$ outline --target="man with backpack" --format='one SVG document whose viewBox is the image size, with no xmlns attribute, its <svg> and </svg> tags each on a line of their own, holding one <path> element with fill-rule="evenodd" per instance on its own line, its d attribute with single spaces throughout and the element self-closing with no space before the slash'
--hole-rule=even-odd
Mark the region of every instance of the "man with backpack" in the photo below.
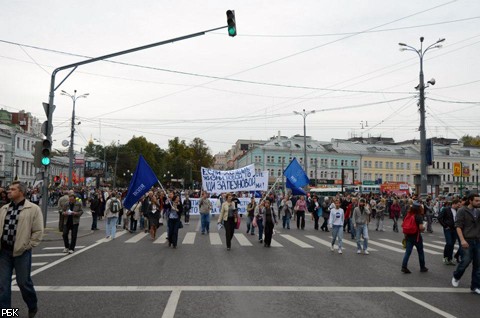
<svg viewBox="0 0 480 318">
<path fill-rule="evenodd" d="M 455 226 L 460 240 L 463 253 L 461 260 L 453 274 L 452 280 L 451 282 L 454 287 L 458 287 L 460 280 L 471 261 L 472 263 L 472 278 L 470 286 L 471 292 L 480 295 L 480 210 L 480 194 L 470 194 L 467 200 L 467 205 L 461 208 L 456 215 Z"/>
<path fill-rule="evenodd" d="M 117 197 L 117 192 L 113 191 L 110 197 L 106 202 L 105 215 L 107 219 L 106 226 L 106 238 L 109 239 L 109 238 L 114 239 L 116 232 L 116 226 L 120 211 L 122 209 L 122 205 L 120 201 Z"/>
<path fill-rule="evenodd" d="M 409 258 L 414 246 L 416 247 L 418 253 L 420 266 L 420 272 L 426 272 L 429 270 L 425 266 L 425 258 L 423 246 L 423 239 L 421 234 L 425 229 L 423 223 L 423 219 L 422 208 L 420 203 L 416 202 L 412 204 L 403 221 L 402 226 L 403 232 L 405 235 L 406 245 L 406 249 L 402 263 L 401 271 L 406 274 L 410 274 L 412 272 L 407 267 Z"/>
</svg>

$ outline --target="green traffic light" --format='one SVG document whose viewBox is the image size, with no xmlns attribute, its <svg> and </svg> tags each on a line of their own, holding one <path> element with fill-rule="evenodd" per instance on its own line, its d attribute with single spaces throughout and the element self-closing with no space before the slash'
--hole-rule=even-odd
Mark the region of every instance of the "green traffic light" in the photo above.
<svg viewBox="0 0 480 318">
<path fill-rule="evenodd" d="M 234 36 L 236 35 L 236 31 L 235 27 L 229 27 L 228 30 L 228 32 L 230 36 Z"/>
<path fill-rule="evenodd" d="M 47 166 L 50 164 L 50 158 L 48 157 L 43 157 L 41 161 L 42 165 Z"/>
</svg>

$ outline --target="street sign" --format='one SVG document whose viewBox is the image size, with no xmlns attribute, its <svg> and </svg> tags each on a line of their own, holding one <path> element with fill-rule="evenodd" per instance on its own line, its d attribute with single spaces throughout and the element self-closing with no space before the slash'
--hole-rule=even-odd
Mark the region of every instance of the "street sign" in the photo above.
<svg viewBox="0 0 480 318">
<path fill-rule="evenodd" d="M 41 129 L 42 134 L 46 136 L 48 135 L 48 132 L 50 132 L 50 135 L 53 134 L 53 126 L 51 123 L 49 126 L 49 131 L 47 131 L 47 125 L 48 121 L 44 121 L 42 124 Z"/>
<path fill-rule="evenodd" d="M 49 103 L 44 103 L 46 102 L 42 103 L 43 105 L 44 110 L 47 117 L 48 118 L 50 118 L 50 113 L 51 115 L 54 111 L 56 107 L 54 104 L 52 107 L 52 109 L 49 109 Z"/>
</svg>

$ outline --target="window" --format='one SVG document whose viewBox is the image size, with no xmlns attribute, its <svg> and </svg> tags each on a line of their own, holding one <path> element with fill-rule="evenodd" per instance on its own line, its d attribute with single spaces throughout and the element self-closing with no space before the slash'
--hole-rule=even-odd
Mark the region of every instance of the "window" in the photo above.
<svg viewBox="0 0 480 318">
<path fill-rule="evenodd" d="M 448 162 L 447 165 L 447 169 L 450 170 L 451 169 L 450 166 L 450 162 Z"/>
<path fill-rule="evenodd" d="M 277 172 L 277 177 L 281 177 L 282 173 L 281 169 L 278 169 Z"/>
<path fill-rule="evenodd" d="M 397 170 L 400 169 L 400 165 L 399 162 L 396 162 L 396 168 Z"/>
<path fill-rule="evenodd" d="M 311 169 L 309 172 L 310 178 L 314 178 L 313 173 L 313 172 Z"/>
<path fill-rule="evenodd" d="M 368 161 L 368 168 L 372 168 L 372 161 Z"/>
<path fill-rule="evenodd" d="M 379 166 L 378 161 L 375 161 L 375 168 L 379 168 Z"/>
<path fill-rule="evenodd" d="M 379 164 L 379 168 L 383 169 L 383 162 L 380 161 Z"/>
<path fill-rule="evenodd" d="M 418 170 L 420 169 L 420 164 L 418 163 L 415 164 L 415 169 Z"/>
<path fill-rule="evenodd" d="M 406 169 L 408 170 L 412 169 L 410 168 L 410 164 L 408 161 L 406 164 Z"/>
<path fill-rule="evenodd" d="M 17 139 L 16 148 L 19 149 L 20 147 L 20 137 L 17 137 Z"/>
<path fill-rule="evenodd" d="M 261 156 L 255 156 L 254 159 L 256 163 L 261 163 Z"/>
<path fill-rule="evenodd" d="M 363 167 L 366 168 L 368 167 L 368 162 L 366 161 L 363 162 Z"/>
<path fill-rule="evenodd" d="M 446 169 L 446 163 L 444 162 L 442 163 L 443 169 Z"/>
</svg>

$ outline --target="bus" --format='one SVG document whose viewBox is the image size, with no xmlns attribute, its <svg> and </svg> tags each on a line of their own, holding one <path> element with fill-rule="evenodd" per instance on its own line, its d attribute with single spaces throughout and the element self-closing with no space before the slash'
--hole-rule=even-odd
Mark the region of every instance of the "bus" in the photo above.
<svg viewBox="0 0 480 318">
<path fill-rule="evenodd" d="M 366 194 L 372 193 L 375 194 L 379 194 L 381 193 L 380 189 L 380 185 L 358 185 L 353 188 L 353 192 L 357 193 Z"/>
<path fill-rule="evenodd" d="M 319 188 L 314 188 L 310 189 L 310 195 L 316 195 L 319 197 L 334 197 L 338 194 L 342 192 L 342 191 L 341 187 L 317 187 Z"/>
</svg>

